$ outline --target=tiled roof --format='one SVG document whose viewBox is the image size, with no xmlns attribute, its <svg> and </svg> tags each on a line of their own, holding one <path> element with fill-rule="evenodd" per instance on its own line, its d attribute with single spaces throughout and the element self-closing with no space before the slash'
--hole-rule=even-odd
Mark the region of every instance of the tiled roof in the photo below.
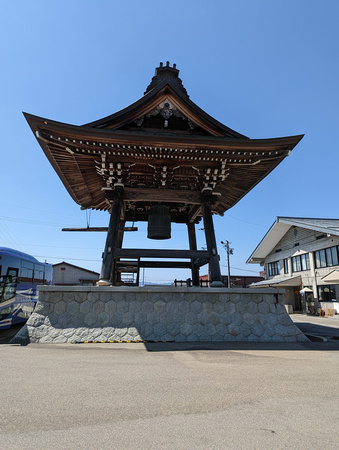
<svg viewBox="0 0 339 450">
<path fill-rule="evenodd" d="M 316 218 L 282 217 L 278 216 L 277 221 L 285 223 L 289 223 L 293 226 L 299 226 L 308 229 L 314 229 L 317 231 L 326 231 L 339 235 L 339 219 Z"/>
<path fill-rule="evenodd" d="M 317 218 L 286 217 L 285 217 L 279 216 L 250 256 L 246 262 L 249 263 L 257 263 L 262 262 L 265 257 L 269 254 L 287 232 L 290 228 L 294 226 L 319 232 L 339 236 L 339 219 Z"/>
</svg>

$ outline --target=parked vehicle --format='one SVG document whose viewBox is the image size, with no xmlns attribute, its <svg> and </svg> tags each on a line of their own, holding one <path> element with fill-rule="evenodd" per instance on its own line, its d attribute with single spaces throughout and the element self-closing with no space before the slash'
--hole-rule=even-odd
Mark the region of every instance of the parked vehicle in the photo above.
<svg viewBox="0 0 339 450">
<path fill-rule="evenodd" d="M 38 298 L 37 289 L 37 285 L 42 284 L 52 284 L 52 266 L 46 263 L 42 263 L 32 256 L 27 254 L 10 248 L 0 247 L 0 329 L 8 328 L 16 323 L 25 322 L 34 310 Z"/>
</svg>

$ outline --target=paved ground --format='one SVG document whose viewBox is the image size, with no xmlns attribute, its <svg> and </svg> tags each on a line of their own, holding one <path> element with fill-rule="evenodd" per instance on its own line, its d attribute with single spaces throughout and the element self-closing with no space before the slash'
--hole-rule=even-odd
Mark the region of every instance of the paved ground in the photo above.
<svg viewBox="0 0 339 450">
<path fill-rule="evenodd" d="M 338 449 L 339 413 L 338 385 L 339 363 L 339 341 L 330 338 L 327 342 L 312 342 L 305 344 L 171 344 L 67 344 L 57 345 L 31 344 L 25 347 L 7 344 L 0 345 L 1 359 L 1 371 L 0 448 L 21 449 L 247 449 L 278 449 L 287 448 L 310 449 Z M 306 316 L 292 317 L 302 327 L 312 325 L 334 329 L 333 336 L 339 329 L 339 319 L 315 318 L 316 324 Z"/>
<path fill-rule="evenodd" d="M 331 317 L 325 317 L 311 316 L 300 314 L 294 314 L 290 316 L 294 322 L 304 334 L 309 335 L 310 338 L 315 337 L 321 337 L 330 340 L 339 340 L 339 315 Z"/>
<path fill-rule="evenodd" d="M 15 325 L 8 329 L 0 330 L 0 344 L 8 344 L 12 338 L 13 337 L 18 333 L 22 326 L 23 325 Z"/>
</svg>

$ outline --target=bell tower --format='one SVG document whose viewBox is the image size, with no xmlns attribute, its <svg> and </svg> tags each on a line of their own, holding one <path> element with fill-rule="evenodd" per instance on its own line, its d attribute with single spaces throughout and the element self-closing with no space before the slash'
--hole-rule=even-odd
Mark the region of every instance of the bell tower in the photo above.
<svg viewBox="0 0 339 450">
<path fill-rule="evenodd" d="M 199 286 L 199 269 L 204 265 L 209 264 L 210 287 L 223 286 L 213 222 L 213 215 L 222 215 L 233 206 L 282 161 L 303 137 L 297 136 L 269 139 L 250 139 L 216 120 L 191 101 L 183 84 L 176 65 L 160 64 L 141 98 L 125 108 L 104 118 L 79 126 L 67 124 L 27 114 L 25 116 L 40 145 L 71 196 L 82 208 L 108 211 L 110 215 L 108 227 L 97 229 L 64 229 L 68 231 L 105 231 L 107 234 L 99 285 L 123 285 L 121 274 L 127 271 L 137 276 L 135 283 L 139 284 L 139 268 L 190 269 L 193 286 Z M 171 223 L 181 223 L 187 226 L 189 249 L 123 249 L 124 232 L 137 231 L 136 227 L 126 227 L 126 222 L 148 222 L 148 238 L 156 240 L 171 239 Z M 206 239 L 206 250 L 197 250 L 195 225 L 202 221 Z"/>
</svg>

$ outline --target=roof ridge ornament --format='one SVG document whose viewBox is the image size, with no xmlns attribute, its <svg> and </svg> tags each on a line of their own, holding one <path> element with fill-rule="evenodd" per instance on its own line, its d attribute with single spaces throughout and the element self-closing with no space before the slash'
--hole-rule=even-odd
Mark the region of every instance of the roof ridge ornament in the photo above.
<svg viewBox="0 0 339 450">
<path fill-rule="evenodd" d="M 175 84 L 177 88 L 179 88 L 183 93 L 189 97 L 186 90 L 183 85 L 182 81 L 179 77 L 179 71 L 174 63 L 172 68 L 169 63 L 171 62 L 167 61 L 165 66 L 161 61 L 159 65 L 155 70 L 155 75 L 152 79 L 150 84 L 148 85 L 144 94 L 148 93 L 164 80 L 168 80 L 170 82 Z"/>
</svg>

